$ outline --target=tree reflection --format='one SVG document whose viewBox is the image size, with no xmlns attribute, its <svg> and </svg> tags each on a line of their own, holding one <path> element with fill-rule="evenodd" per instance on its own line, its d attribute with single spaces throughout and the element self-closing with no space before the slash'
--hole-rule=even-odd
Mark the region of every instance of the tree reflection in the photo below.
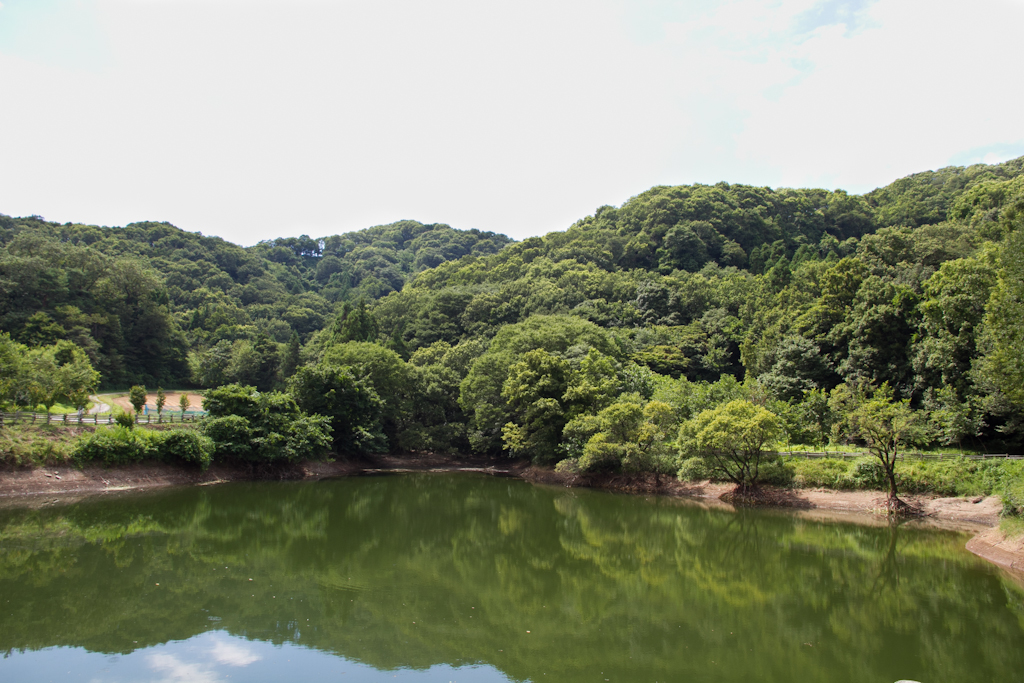
<svg viewBox="0 0 1024 683">
<path fill-rule="evenodd" d="M 895 526 L 882 528 L 814 522 L 775 512 L 709 510 L 674 500 L 536 487 L 517 481 L 467 476 L 415 475 L 340 480 L 313 484 L 255 484 L 165 492 L 53 509 L 0 511 L 0 590 L 8 616 L 0 621 L 0 649 L 9 650 L 71 644 L 113 654 L 218 629 L 249 638 L 304 645 L 386 669 L 487 662 L 517 680 L 594 680 L 696 680 L 837 681 L 896 680 L 912 672 L 918 680 L 1011 680 L 1024 664 L 1020 592 L 963 550 L 962 535 Z"/>
</svg>

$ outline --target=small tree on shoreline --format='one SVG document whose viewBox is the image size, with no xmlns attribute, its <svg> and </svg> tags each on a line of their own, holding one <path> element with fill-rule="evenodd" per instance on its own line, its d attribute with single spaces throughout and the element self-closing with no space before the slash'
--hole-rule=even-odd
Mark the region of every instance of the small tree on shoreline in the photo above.
<svg viewBox="0 0 1024 683">
<path fill-rule="evenodd" d="M 834 392 L 833 400 L 840 412 L 845 414 L 844 421 L 851 435 L 862 440 L 868 449 L 881 463 L 888 485 L 887 510 L 889 514 L 902 514 L 910 507 L 898 497 L 898 488 L 895 475 L 895 463 L 903 448 L 924 441 L 925 433 L 917 412 L 910 408 L 909 399 L 895 400 L 893 390 L 886 382 L 869 394 L 865 387 L 851 387 Z"/>
</svg>

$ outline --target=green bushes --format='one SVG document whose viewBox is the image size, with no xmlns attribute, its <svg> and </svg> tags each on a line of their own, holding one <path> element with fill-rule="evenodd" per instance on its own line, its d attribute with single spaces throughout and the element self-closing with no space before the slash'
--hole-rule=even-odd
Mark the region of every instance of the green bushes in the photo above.
<svg viewBox="0 0 1024 683">
<path fill-rule="evenodd" d="M 695 456 L 683 460 L 677 474 L 677 478 L 681 481 L 704 481 L 712 477 L 703 457 Z"/>
<path fill-rule="evenodd" d="M 180 429 L 163 433 L 163 437 L 159 444 L 159 457 L 166 462 L 172 462 L 176 460 L 186 463 L 198 465 L 204 471 L 209 467 L 214 451 L 214 441 L 192 429 Z"/>
<path fill-rule="evenodd" d="M 332 428 L 330 418 L 319 415 L 308 415 L 300 410 L 296 402 L 290 395 L 279 392 L 259 392 L 254 387 L 232 384 L 209 390 L 203 402 L 210 415 L 201 424 L 201 431 L 213 441 L 216 457 L 241 460 L 255 463 L 288 462 L 325 457 L 330 449 Z"/>
<path fill-rule="evenodd" d="M 788 461 L 794 472 L 794 483 L 799 486 L 812 488 L 819 487 L 838 489 L 856 488 L 852 484 L 850 463 L 841 460 L 829 458 L 814 459 L 794 458 Z"/>
<path fill-rule="evenodd" d="M 99 462 L 108 466 L 124 465 L 148 460 L 177 461 L 198 465 L 203 471 L 209 466 L 214 449 L 213 441 L 192 429 L 181 429 L 170 431 L 156 431 L 141 429 L 130 429 L 119 425 L 115 427 L 102 428 L 79 438 L 72 450 L 72 459 L 80 465 L 92 462 Z"/>
<path fill-rule="evenodd" d="M 862 489 L 882 489 L 886 484 L 886 478 L 885 469 L 879 461 L 873 458 L 864 458 L 866 459 L 857 460 L 853 465 L 850 475 L 852 482 L 851 488 Z"/>
<path fill-rule="evenodd" d="M 795 470 L 793 466 L 780 458 L 765 460 L 761 465 L 759 471 L 759 480 L 763 483 L 775 486 L 788 486 L 792 484 L 795 476 Z"/>
<path fill-rule="evenodd" d="M 115 427 L 99 429 L 92 433 L 84 436 L 76 443 L 72 453 L 73 460 L 81 464 L 88 462 L 101 462 L 106 465 L 123 465 L 155 458 L 158 453 L 158 441 L 161 437 L 155 432 L 144 430 L 135 430 L 119 425 Z"/>
</svg>

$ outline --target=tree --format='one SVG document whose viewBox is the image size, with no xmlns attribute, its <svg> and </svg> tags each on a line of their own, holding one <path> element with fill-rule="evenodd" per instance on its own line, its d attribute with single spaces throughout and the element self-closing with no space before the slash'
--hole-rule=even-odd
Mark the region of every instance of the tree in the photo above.
<svg viewBox="0 0 1024 683">
<path fill-rule="evenodd" d="M 979 365 L 979 372 L 983 380 L 1000 392 L 1017 408 L 1024 407 L 1024 230 L 1019 230 L 1007 238 L 1000 255 L 1001 270 L 987 308 L 983 337 L 984 355 Z"/>
<path fill-rule="evenodd" d="M 324 364 L 313 366 L 302 366 L 289 381 L 289 390 L 300 408 L 309 414 L 317 414 L 329 417 L 332 425 L 334 450 L 340 454 L 351 452 L 378 452 L 384 450 L 387 444 L 381 429 L 381 413 L 384 403 L 366 379 L 356 379 L 351 368 Z"/>
<path fill-rule="evenodd" d="M 146 403 L 147 399 L 147 391 L 145 387 L 146 386 L 137 385 L 130 387 L 129 394 L 129 401 L 133 407 L 136 414 L 141 414 L 142 410 Z"/>
<path fill-rule="evenodd" d="M 300 339 L 297 332 L 293 332 L 281 358 L 281 376 L 286 379 L 291 377 L 297 370 L 300 360 Z"/>
<path fill-rule="evenodd" d="M 590 322 L 571 316 L 535 315 L 523 322 L 501 328 L 484 354 L 476 358 L 460 386 L 459 404 L 468 415 L 472 431 L 469 437 L 474 450 L 485 452 L 499 452 L 504 444 L 503 429 L 513 418 L 502 394 L 512 366 L 523 360 L 527 352 L 539 349 L 549 354 L 565 355 L 572 346 L 582 350 L 592 347 L 613 358 L 622 357 L 620 350 L 609 333 Z M 551 395 L 547 398 L 558 401 L 563 394 Z"/>
<path fill-rule="evenodd" d="M 93 368 L 89 358 L 83 350 L 73 343 L 66 341 L 60 341 L 56 346 L 54 353 L 61 395 L 69 401 L 76 409 L 81 410 L 88 404 L 89 396 L 97 390 L 101 374 Z"/>
<path fill-rule="evenodd" d="M 23 362 L 27 351 L 25 346 L 12 340 L 8 333 L 0 333 L 0 408 L 6 407 L 7 403 L 17 403 L 24 374 Z"/>
<path fill-rule="evenodd" d="M 766 450 L 777 442 L 782 432 L 781 420 L 773 413 L 746 400 L 737 399 L 713 409 L 704 411 L 682 426 L 679 439 L 684 456 L 696 455 L 704 459 L 710 471 L 735 483 L 738 491 L 745 491 L 757 486 L 762 466 L 775 457 Z"/>
<path fill-rule="evenodd" d="M 645 402 L 639 394 L 624 394 L 595 415 L 582 415 L 565 426 L 564 434 L 568 441 L 578 443 L 586 438 L 576 465 L 579 471 L 586 472 L 601 471 L 623 471 L 632 473 L 655 472 L 656 483 L 660 483 L 659 476 L 666 464 L 661 457 L 667 454 L 665 438 L 668 428 L 675 423 L 673 408 L 662 401 Z"/>
<path fill-rule="evenodd" d="M 283 392 L 260 392 L 255 387 L 232 384 L 210 390 L 204 399 L 204 406 L 210 415 L 201 423 L 201 430 L 215 442 L 216 453 L 255 463 L 295 462 L 300 460 L 320 458 L 326 455 L 331 443 L 331 431 L 330 418 L 318 415 L 308 415 L 301 410 L 293 397 Z"/>
<path fill-rule="evenodd" d="M 166 403 L 167 398 L 165 393 L 163 389 L 158 387 L 155 404 L 158 414 L 158 422 L 162 420 L 162 411 Z"/>
<path fill-rule="evenodd" d="M 383 432 L 392 446 L 397 448 L 397 438 L 408 419 L 412 388 L 408 365 L 395 352 L 374 343 L 353 341 L 331 347 L 324 355 L 322 363 L 330 366 L 350 368 L 353 376 L 374 390 L 382 402 L 380 413 Z"/>
<path fill-rule="evenodd" d="M 561 400 L 567 389 L 570 364 L 565 359 L 541 349 L 535 349 L 524 354 L 522 360 L 510 367 L 501 395 L 506 400 L 511 419 L 503 428 L 503 447 L 514 455 L 526 455 L 539 462 L 556 460 L 566 419 L 565 412 Z"/>
<path fill-rule="evenodd" d="M 189 396 L 187 392 L 183 392 L 180 397 L 179 401 L 179 405 L 183 419 L 186 412 L 191 406 L 191 402 Z"/>
<path fill-rule="evenodd" d="M 895 468 L 896 461 L 903 447 L 922 441 L 926 433 L 921 422 L 919 414 L 910 408 L 909 399 L 894 400 L 892 388 L 886 382 L 869 393 L 868 387 L 843 385 L 834 391 L 831 401 L 833 408 L 844 415 L 845 422 L 851 435 L 861 440 L 882 465 L 889 488 L 886 508 L 891 515 L 904 512 L 908 507 L 898 496 Z"/>
</svg>

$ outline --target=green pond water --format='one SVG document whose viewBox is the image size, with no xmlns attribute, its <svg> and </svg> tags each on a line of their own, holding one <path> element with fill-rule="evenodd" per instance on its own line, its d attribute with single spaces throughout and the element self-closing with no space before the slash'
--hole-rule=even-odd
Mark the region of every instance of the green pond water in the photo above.
<svg viewBox="0 0 1024 683">
<path fill-rule="evenodd" d="M 234 484 L 97 498 L 63 505 L 0 512 L 0 681 L 329 681 L 505 682 L 884 682 L 910 679 L 927 683 L 1024 681 L 1024 594 L 1014 581 L 964 550 L 965 535 L 952 532 L 811 521 L 774 511 L 705 509 L 684 501 L 535 486 L 521 481 L 461 473 L 390 475 L 313 482 Z"/>
</svg>

